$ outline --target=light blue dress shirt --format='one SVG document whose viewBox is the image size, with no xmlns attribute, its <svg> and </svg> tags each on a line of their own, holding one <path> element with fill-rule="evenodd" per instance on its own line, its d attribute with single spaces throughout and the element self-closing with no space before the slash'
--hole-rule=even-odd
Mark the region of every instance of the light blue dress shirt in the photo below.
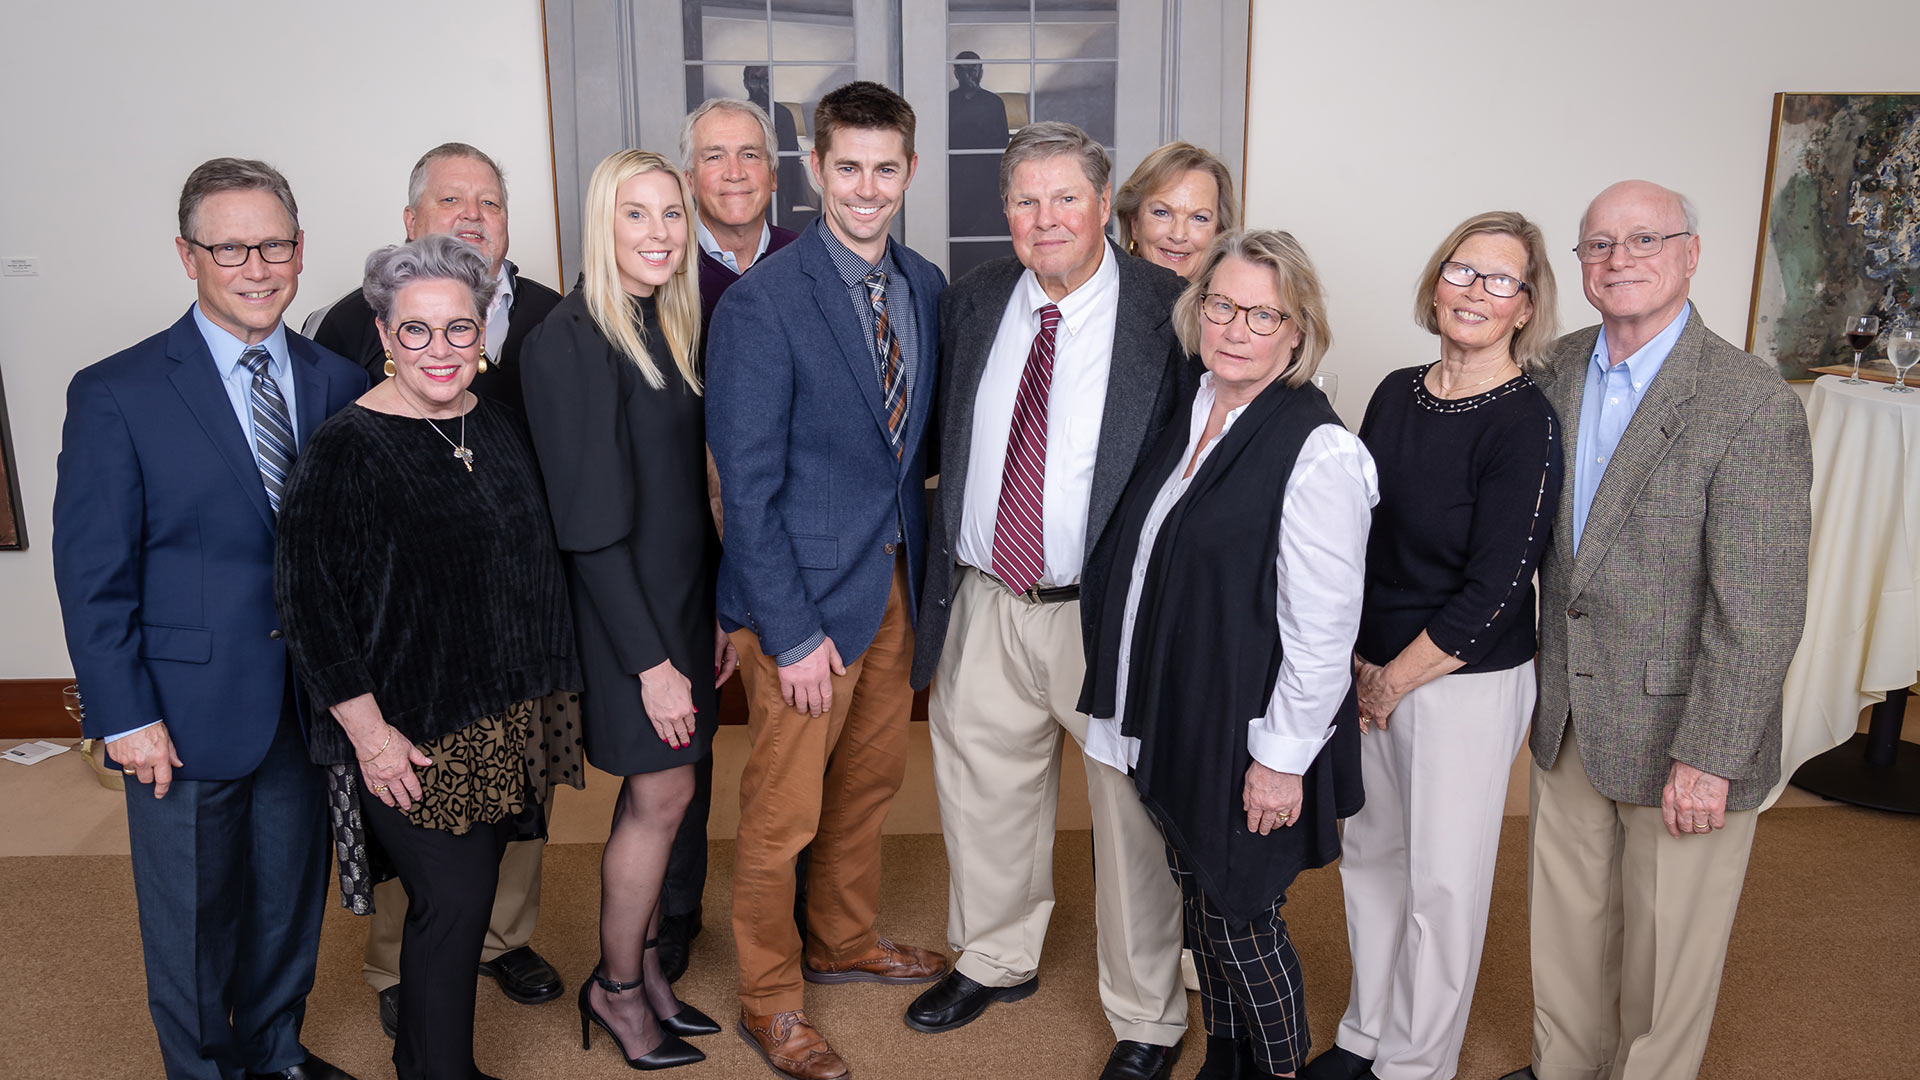
<svg viewBox="0 0 1920 1080">
<path fill-rule="evenodd" d="M 221 379 L 250 450 L 254 447 L 251 399 L 252 371 L 239 361 L 248 346 L 206 317 L 196 302 L 193 309 L 195 322 L 212 355 L 216 372 Z M 296 444 L 300 438 L 295 386 L 291 370 L 286 328 L 282 323 L 261 344 L 269 352 L 268 372 L 278 386 L 287 408 L 289 421 L 295 432 Z"/>
<path fill-rule="evenodd" d="M 743 273 L 733 252 L 722 247 L 716 238 L 703 222 L 696 221 L 697 237 L 701 249 L 737 275 Z M 771 241 L 770 227 L 763 219 L 762 232 L 754 259 L 756 263 L 766 253 Z"/>
<path fill-rule="evenodd" d="M 1573 549 L 1577 553 L 1592 501 L 1623 434 L 1646 391 L 1667 360 L 1690 316 L 1691 306 L 1688 301 L 1669 325 L 1631 356 L 1617 364 L 1611 364 L 1605 330 L 1601 330 L 1586 371 L 1574 466 Z"/>
</svg>

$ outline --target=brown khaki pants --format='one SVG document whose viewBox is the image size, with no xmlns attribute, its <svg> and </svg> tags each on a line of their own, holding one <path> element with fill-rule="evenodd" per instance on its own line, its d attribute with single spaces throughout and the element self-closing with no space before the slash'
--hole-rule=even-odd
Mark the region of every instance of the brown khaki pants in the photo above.
<svg viewBox="0 0 1920 1080">
<path fill-rule="evenodd" d="M 786 704 L 781 697 L 778 667 L 749 630 L 733 632 L 748 708 L 749 751 L 740 787 L 741 809 L 734 875 L 732 919 L 740 972 L 740 1000 L 745 1011 L 762 1014 L 799 1010 L 803 1002 L 802 953 L 830 962 L 864 955 L 875 947 L 882 823 L 904 776 L 912 693 L 909 681 L 914 639 L 908 614 L 905 559 L 897 559 L 893 585 L 876 638 L 860 657 L 846 663 L 846 675 L 833 677 L 831 712 L 815 718 Z M 793 919 L 795 858 L 809 846 L 808 941 L 801 942 Z"/>
</svg>

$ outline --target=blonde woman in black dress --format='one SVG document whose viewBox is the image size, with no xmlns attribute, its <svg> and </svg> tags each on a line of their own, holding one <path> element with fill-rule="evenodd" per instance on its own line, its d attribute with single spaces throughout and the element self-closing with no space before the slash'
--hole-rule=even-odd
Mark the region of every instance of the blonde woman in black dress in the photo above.
<svg viewBox="0 0 1920 1080">
<path fill-rule="evenodd" d="M 672 841 L 694 789 L 693 763 L 708 752 L 717 718 L 717 687 L 732 673 L 735 657 L 714 616 L 719 544 L 707 501 L 701 384 L 697 369 L 699 318 L 698 280 L 689 263 L 693 202 L 677 168 L 657 153 L 623 149 L 601 162 L 589 181 L 585 211 L 583 281 L 525 341 L 522 369 L 527 413 L 568 578 L 587 690 L 583 703 L 587 759 L 601 769 L 625 777 L 602 862 L 601 961 L 579 994 L 584 1046 L 594 1023 L 611 1034 L 630 1066 L 649 1069 L 691 1064 L 705 1057 L 681 1037 L 716 1033 L 719 1025 L 675 997 L 657 959 L 658 903 Z"/>
</svg>

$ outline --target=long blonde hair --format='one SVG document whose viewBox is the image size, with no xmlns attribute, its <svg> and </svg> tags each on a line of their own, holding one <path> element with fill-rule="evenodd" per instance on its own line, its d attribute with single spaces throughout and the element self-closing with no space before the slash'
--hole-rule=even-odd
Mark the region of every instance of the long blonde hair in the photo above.
<svg viewBox="0 0 1920 1080">
<path fill-rule="evenodd" d="M 583 228 L 583 289 L 589 314 L 600 331 L 636 365 L 651 388 L 662 389 L 666 380 L 647 349 L 643 322 L 635 305 L 621 285 L 613 237 L 617 192 L 629 178 L 651 171 L 661 171 L 672 177 L 678 186 L 687 222 L 687 246 L 673 275 L 654 294 L 661 326 L 676 367 L 696 395 L 703 387 L 696 367 L 700 328 L 700 304 L 696 258 L 693 198 L 682 172 L 663 156 L 646 150 L 624 149 L 607 156 L 595 168 L 588 183 Z"/>
</svg>

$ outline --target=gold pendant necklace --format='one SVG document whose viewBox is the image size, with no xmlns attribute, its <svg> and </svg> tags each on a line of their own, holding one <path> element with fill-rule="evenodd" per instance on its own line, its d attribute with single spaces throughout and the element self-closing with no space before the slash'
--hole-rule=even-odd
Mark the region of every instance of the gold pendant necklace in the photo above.
<svg viewBox="0 0 1920 1080">
<path fill-rule="evenodd" d="M 1500 378 L 1506 373 L 1506 368 L 1511 362 L 1504 363 L 1493 375 L 1464 387 L 1448 387 L 1440 376 L 1443 369 L 1436 369 L 1435 380 L 1439 385 L 1441 398 L 1451 399 L 1455 394 L 1465 390 L 1471 390 Z"/>
<path fill-rule="evenodd" d="M 465 410 L 460 415 L 461 424 L 458 442 L 447 436 L 432 419 L 427 417 L 416 409 L 417 414 L 431 426 L 453 449 L 453 456 L 462 462 L 469 473 L 473 473 L 473 451 L 465 445 Z"/>
</svg>

